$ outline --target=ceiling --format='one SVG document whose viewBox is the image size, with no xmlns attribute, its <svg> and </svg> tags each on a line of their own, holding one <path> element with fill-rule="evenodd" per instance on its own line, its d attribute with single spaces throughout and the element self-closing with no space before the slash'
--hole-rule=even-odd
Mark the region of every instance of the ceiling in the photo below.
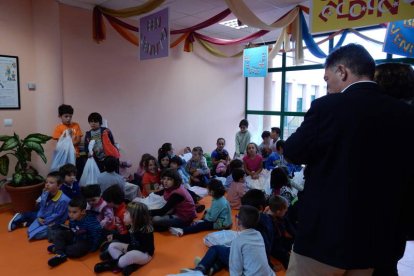
<svg viewBox="0 0 414 276">
<path fill-rule="evenodd" d="M 166 0 L 159 8 L 169 7 L 170 13 L 170 27 L 172 30 L 185 28 L 193 26 L 210 18 L 228 8 L 224 0 Z M 245 2 L 248 7 L 254 12 L 256 16 L 266 23 L 271 24 L 284 14 L 290 10 L 298 4 L 309 6 L 309 1 L 299 0 L 239 0 Z M 146 0 L 57 0 L 59 3 L 86 9 L 92 10 L 95 5 L 100 5 L 107 8 L 116 9 L 116 10 L 138 6 L 148 1 Z M 203 34 L 213 37 L 228 39 L 233 39 L 243 37 L 259 30 L 250 27 L 237 30 L 229 27 L 217 24 L 211 26 L 198 31 Z M 257 42 L 274 41 L 280 32 L 276 29 L 255 41 Z M 235 15 L 231 14 L 222 21 L 234 19 Z M 137 20 L 139 16 L 131 19 Z"/>
</svg>

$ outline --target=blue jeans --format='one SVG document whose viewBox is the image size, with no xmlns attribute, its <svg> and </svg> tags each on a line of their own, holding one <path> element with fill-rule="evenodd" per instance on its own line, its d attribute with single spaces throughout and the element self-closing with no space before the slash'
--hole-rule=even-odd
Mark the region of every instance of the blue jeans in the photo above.
<svg viewBox="0 0 414 276">
<path fill-rule="evenodd" d="M 208 273 L 212 267 L 213 268 L 215 272 L 216 272 L 224 268 L 228 268 L 229 267 L 229 263 L 230 247 L 228 247 L 220 245 L 215 245 L 210 247 L 205 255 L 198 265 L 197 265 L 196 269 L 201 270 L 204 274 L 208 274 Z"/>
<path fill-rule="evenodd" d="M 203 221 L 193 225 L 188 226 L 183 228 L 183 233 L 186 234 L 197 233 L 203 231 L 209 230 L 213 230 L 214 228 L 214 222 L 203 220 Z"/>
</svg>

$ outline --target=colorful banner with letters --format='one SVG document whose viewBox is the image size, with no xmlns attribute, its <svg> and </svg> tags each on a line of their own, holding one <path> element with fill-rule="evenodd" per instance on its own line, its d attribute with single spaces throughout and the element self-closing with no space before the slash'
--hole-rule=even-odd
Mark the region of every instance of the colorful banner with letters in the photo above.
<svg viewBox="0 0 414 276">
<path fill-rule="evenodd" d="M 349 28 L 366 26 L 412 18 L 414 13 L 414 0 L 312 0 L 311 15 L 310 23 L 312 33 L 317 33 Z"/>
<path fill-rule="evenodd" d="M 414 19 L 408 19 L 410 20 L 405 20 L 394 22 L 389 23 L 387 30 L 383 51 L 387 53 L 400 55 L 405 56 L 412 58 L 414 57 Z"/>
<path fill-rule="evenodd" d="M 243 50 L 243 73 L 244 77 L 266 77 L 268 70 L 268 46 L 262 46 L 260 47 L 250 48 Z"/>
<path fill-rule="evenodd" d="M 145 16 L 140 19 L 140 60 L 144 60 L 157 58 L 164 57 L 168 57 L 169 53 L 169 42 L 170 38 L 169 21 L 169 8 L 164 9 L 149 15 Z"/>
</svg>

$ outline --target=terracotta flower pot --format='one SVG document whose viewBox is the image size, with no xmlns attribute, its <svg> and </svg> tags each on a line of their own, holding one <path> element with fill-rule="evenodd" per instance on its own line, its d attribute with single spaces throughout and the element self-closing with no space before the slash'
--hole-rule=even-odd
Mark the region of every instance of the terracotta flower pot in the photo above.
<svg viewBox="0 0 414 276">
<path fill-rule="evenodd" d="M 5 189 L 9 193 L 12 203 L 12 207 L 15 212 L 35 211 L 36 200 L 41 194 L 44 187 L 44 183 L 40 183 L 35 185 L 20 187 L 16 187 L 9 185 L 11 184 L 6 184 Z"/>
</svg>

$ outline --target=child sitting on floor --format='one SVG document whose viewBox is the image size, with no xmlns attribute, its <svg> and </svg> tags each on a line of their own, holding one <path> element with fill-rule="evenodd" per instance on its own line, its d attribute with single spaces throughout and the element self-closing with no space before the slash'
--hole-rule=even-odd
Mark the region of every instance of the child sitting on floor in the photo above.
<svg viewBox="0 0 414 276">
<path fill-rule="evenodd" d="M 166 169 L 170 167 L 170 156 L 166 153 L 163 152 L 158 155 L 158 161 L 159 171 L 160 173 Z"/>
<path fill-rule="evenodd" d="M 234 159 L 230 162 L 229 167 L 229 176 L 227 176 L 224 186 L 226 189 L 227 190 L 228 190 L 232 182 L 234 181 L 232 175 L 232 171 L 236 169 L 242 169 L 244 172 L 243 161 L 239 159 Z"/>
<path fill-rule="evenodd" d="M 118 185 L 113 185 L 107 189 L 103 192 L 102 197 L 107 203 L 108 207 L 113 208 L 114 214 L 114 220 L 113 224 L 108 228 L 111 230 L 111 234 L 106 237 L 109 242 L 115 239 L 120 240 L 124 240 L 125 236 L 129 234 L 126 226 L 123 220 L 126 209 L 125 199 L 124 197 L 124 193 Z"/>
<path fill-rule="evenodd" d="M 68 211 L 70 220 L 68 229 L 64 227 L 55 234 L 52 245 L 48 246 L 47 250 L 51 253 L 55 253 L 56 255 L 48 260 L 49 266 L 54 267 L 59 265 L 66 261 L 68 257 L 71 258 L 78 258 L 83 256 L 98 249 L 101 238 L 101 231 L 102 229 L 95 215 L 91 213 L 86 212 L 87 203 L 85 198 L 80 196 L 72 199 L 69 203 Z"/>
<path fill-rule="evenodd" d="M 177 171 L 170 169 L 166 169 L 161 176 L 162 182 L 164 189 L 156 194 L 162 195 L 166 201 L 166 203 L 161 209 L 151 210 L 149 211 L 153 219 L 153 224 L 156 231 L 163 231 L 168 230 L 169 227 L 177 227 L 182 228 L 188 226 L 196 216 L 195 204 L 191 196 L 182 184 L 182 180 Z"/>
<path fill-rule="evenodd" d="M 144 165 L 145 171 L 142 180 L 142 194 L 145 198 L 147 196 L 152 192 L 156 192 L 162 189 L 162 187 L 160 184 L 160 180 L 159 176 L 158 165 L 156 160 L 155 157 L 151 156 L 144 161 Z"/>
<path fill-rule="evenodd" d="M 227 192 L 227 199 L 229 202 L 232 209 L 239 209 L 241 205 L 241 199 L 246 192 L 247 190 L 245 182 L 245 172 L 241 169 L 234 169 L 232 173 L 232 177 L 234 181 L 232 183 L 229 188 Z"/>
<path fill-rule="evenodd" d="M 229 204 L 225 197 L 224 198 L 225 191 L 224 187 L 220 181 L 216 179 L 212 179 L 208 185 L 209 194 L 213 197 L 211 205 L 211 208 L 207 209 L 204 216 L 202 220 L 193 222 L 192 225 L 183 228 L 171 227 L 169 229 L 172 235 L 181 236 L 185 234 L 189 234 L 207 230 L 215 230 L 228 229 L 232 227 L 231 209 Z"/>
<path fill-rule="evenodd" d="M 115 171 L 119 168 L 119 160 L 114 157 L 110 156 L 109 156 L 105 158 L 103 162 L 104 166 L 104 172 L 101 172 L 97 177 L 97 181 L 100 186 L 102 192 L 103 192 L 108 188 L 113 185 L 118 185 L 124 192 L 125 188 L 126 182 L 123 176 L 122 176 Z"/>
<path fill-rule="evenodd" d="M 203 156 L 203 149 L 200 147 L 194 147 L 192 151 L 192 155 L 191 159 L 187 162 L 186 166 L 186 170 L 190 175 L 190 185 L 193 186 L 197 186 L 206 187 L 206 185 L 208 181 L 210 173 L 210 171 L 207 165 L 206 160 Z"/>
<path fill-rule="evenodd" d="M 271 171 L 270 186 L 272 190 L 272 194 L 275 195 L 280 195 L 284 197 L 288 202 L 288 206 L 297 195 L 297 190 L 292 187 L 291 182 L 291 181 L 288 176 L 288 171 L 286 167 L 282 166 L 283 167 L 278 167 Z"/>
<path fill-rule="evenodd" d="M 128 204 L 124 217 L 124 223 L 130 226 L 129 234 L 130 238 L 128 243 L 114 242 L 109 245 L 107 259 L 102 262 L 95 265 L 94 269 L 95 273 L 113 270 L 117 268 L 122 269 L 123 275 L 129 275 L 139 267 L 146 264 L 151 261 L 155 249 L 154 244 L 153 228 L 151 224 L 151 218 L 148 209 L 144 203 L 132 202 Z"/>
<path fill-rule="evenodd" d="M 88 205 L 87 210 L 96 215 L 99 222 L 101 226 L 104 230 L 111 231 L 113 228 L 115 218 L 113 209 L 107 203 L 101 196 L 101 190 L 99 184 L 94 184 L 92 185 L 88 185 L 81 188 L 82 195 L 86 198 Z"/>
<path fill-rule="evenodd" d="M 245 157 L 243 158 L 244 168 L 245 172 L 253 179 L 259 179 L 260 173 L 262 172 L 263 166 L 263 158 L 258 153 L 258 148 L 256 144 L 254 143 L 249 143 L 246 149 L 247 153 Z"/>
<path fill-rule="evenodd" d="M 38 211 L 32 211 L 20 213 L 16 213 L 10 221 L 8 225 L 8 230 L 12 231 L 19 227 L 23 226 L 25 224 L 29 227 L 27 231 L 29 240 L 36 239 L 43 239 L 47 238 L 49 228 L 53 228 L 61 224 L 65 223 L 68 215 L 67 211 L 67 207 L 70 200 L 60 189 L 63 182 L 63 180 L 59 172 L 52 172 L 47 175 L 44 190 L 40 197 L 39 207 Z"/>
<path fill-rule="evenodd" d="M 184 185 L 185 186 L 188 188 L 191 186 L 189 186 L 190 180 L 190 176 L 186 171 L 186 170 L 182 168 L 183 162 L 181 158 L 177 156 L 174 156 L 170 161 L 170 168 L 174 169 L 175 170 L 179 173 L 181 178 Z"/>
<path fill-rule="evenodd" d="M 64 181 L 60 188 L 65 195 L 70 198 L 80 195 L 80 188 L 77 180 L 76 179 L 77 170 L 75 165 L 69 163 L 64 165 L 60 167 L 59 172 Z"/>
<path fill-rule="evenodd" d="M 251 276 L 255 275 L 259 276 L 263 275 L 270 276 L 275 274 L 268 265 L 267 258 L 262 233 L 255 230 L 260 219 L 258 208 L 246 205 L 241 207 L 237 219 L 237 224 L 241 234 L 232 241 L 230 248 L 222 245 L 215 245 L 210 247 L 205 255 L 199 262 L 196 257 L 197 266 L 193 269 L 184 269 L 180 272 L 201 271 L 203 275 L 212 275 L 224 268 L 229 268 L 231 275 L 247 275 Z"/>
<path fill-rule="evenodd" d="M 289 261 L 290 254 L 292 247 L 294 241 L 295 231 L 293 227 L 290 223 L 286 215 L 288 208 L 288 203 L 286 199 L 281 196 L 274 195 L 269 198 L 269 209 L 268 214 L 273 218 L 273 222 L 275 230 L 274 240 L 271 251 L 271 255 L 280 261 L 283 265 L 287 270 Z"/>
<path fill-rule="evenodd" d="M 237 225 L 240 231 L 239 235 L 232 241 L 230 250 L 229 265 L 230 275 L 244 275 L 249 276 L 260 275 L 264 275 L 268 276 L 275 275 L 268 263 L 263 239 L 262 235 L 254 229 L 259 221 L 259 210 L 251 206 L 246 205 L 241 207 L 237 219 Z"/>
<path fill-rule="evenodd" d="M 225 139 L 223 138 L 218 138 L 216 143 L 217 147 L 211 154 L 211 160 L 213 165 L 212 168 L 212 175 L 216 175 L 222 177 L 228 176 L 227 175 L 227 165 L 228 167 L 230 161 L 230 157 L 228 152 L 225 148 L 224 150 L 225 143 Z"/>
</svg>

